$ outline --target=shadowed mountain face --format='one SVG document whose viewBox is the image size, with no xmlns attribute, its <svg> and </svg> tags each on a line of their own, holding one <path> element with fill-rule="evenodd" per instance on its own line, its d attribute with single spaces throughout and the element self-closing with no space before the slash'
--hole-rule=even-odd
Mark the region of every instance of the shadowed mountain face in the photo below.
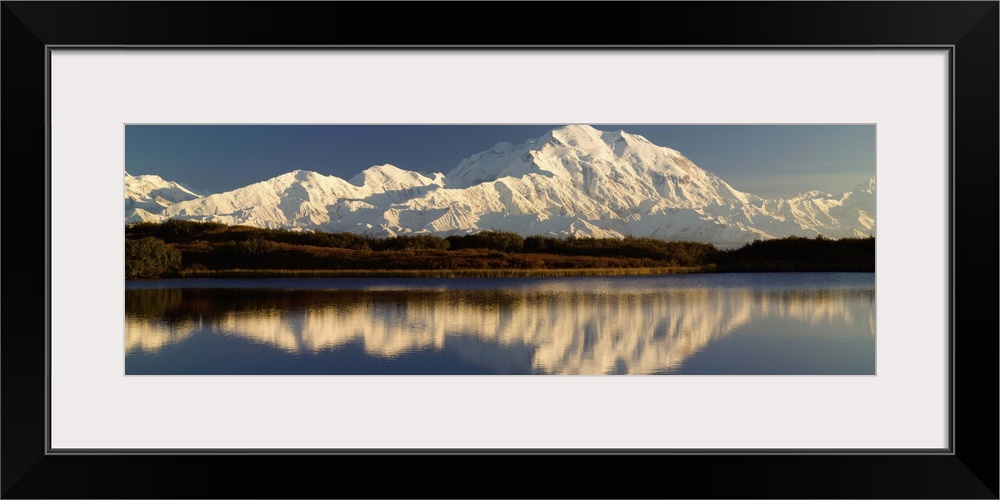
<svg viewBox="0 0 1000 500">
<path fill-rule="evenodd" d="M 698 167 L 677 151 L 653 144 L 643 137 L 619 131 L 602 131 L 586 125 L 574 125 L 557 129 L 519 145 L 504 143 L 465 159 L 448 173 L 428 176 L 389 165 L 373 166 L 348 181 L 314 172 L 296 171 L 228 192 L 149 205 L 153 193 L 126 191 L 126 199 L 143 205 L 141 214 L 126 207 L 126 221 L 177 218 L 274 228 L 291 228 L 385 236 L 404 234 L 432 234 L 444 236 L 490 230 L 510 231 L 525 235 L 620 237 L 627 235 L 713 243 L 720 246 L 737 246 L 752 240 L 790 236 L 865 237 L 875 234 L 875 187 L 874 178 L 848 193 L 834 195 L 813 191 L 791 199 L 770 200 L 735 190 L 721 178 Z"/>
<path fill-rule="evenodd" d="M 344 349 L 360 350 L 369 358 L 390 361 L 429 353 L 450 356 L 493 373 L 590 374 L 650 374 L 675 372 L 702 350 L 742 329 L 771 328 L 774 323 L 790 324 L 804 333 L 790 333 L 791 339 L 822 333 L 828 342 L 854 334 L 875 339 L 874 287 L 851 287 L 826 289 L 668 288 L 634 286 L 624 290 L 601 286 L 582 289 L 564 285 L 550 284 L 519 290 L 255 290 L 126 290 L 126 354 L 152 354 L 209 338 L 248 342 L 294 356 L 318 356 Z"/>
</svg>

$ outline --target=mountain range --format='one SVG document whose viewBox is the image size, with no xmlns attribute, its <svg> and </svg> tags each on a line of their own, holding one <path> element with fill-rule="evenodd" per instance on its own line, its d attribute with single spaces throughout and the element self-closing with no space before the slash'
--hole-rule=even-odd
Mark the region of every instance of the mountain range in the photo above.
<svg viewBox="0 0 1000 500">
<path fill-rule="evenodd" d="M 423 174 L 388 164 L 370 167 L 348 180 L 300 169 L 224 193 L 204 194 L 154 175 L 125 176 L 125 223 L 173 218 L 272 228 L 356 233 L 374 236 L 429 234 L 444 236 L 491 230 L 562 237 L 623 237 L 627 235 L 711 243 L 726 249 L 754 240 L 791 236 L 842 238 L 875 236 L 875 178 L 846 193 L 834 194 L 810 191 L 789 199 L 767 199 L 737 190 L 716 175 L 702 169 L 675 150 L 653 144 L 644 137 L 620 131 L 602 131 L 584 124 L 561 127 L 521 144 L 501 143 L 464 159 L 448 173 Z"/>
</svg>

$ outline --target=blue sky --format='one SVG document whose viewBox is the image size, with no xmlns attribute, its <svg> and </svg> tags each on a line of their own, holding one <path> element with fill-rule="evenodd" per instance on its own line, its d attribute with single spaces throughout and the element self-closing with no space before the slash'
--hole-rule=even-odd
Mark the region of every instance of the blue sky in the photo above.
<svg viewBox="0 0 1000 500">
<path fill-rule="evenodd" d="M 565 123 L 536 125 L 126 125 L 125 130 L 125 170 L 133 175 L 154 174 L 201 191 L 222 192 L 267 179 L 299 168 L 348 179 L 369 166 L 389 163 L 408 170 L 447 173 L 464 158 L 488 149 L 498 142 L 523 143 Z M 703 169 L 715 173 L 737 189 L 766 197 L 788 197 L 813 189 L 835 193 L 845 192 L 875 175 L 876 125 L 639 125 L 591 123 L 600 130 L 622 130 L 644 136 L 653 143 L 679 151 Z"/>
</svg>

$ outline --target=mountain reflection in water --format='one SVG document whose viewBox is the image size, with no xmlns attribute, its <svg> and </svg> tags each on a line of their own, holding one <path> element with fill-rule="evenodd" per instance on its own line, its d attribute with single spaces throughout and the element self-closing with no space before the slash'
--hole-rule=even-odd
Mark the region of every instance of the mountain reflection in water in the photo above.
<svg viewBox="0 0 1000 500">
<path fill-rule="evenodd" d="M 793 331 L 821 332 L 827 336 L 864 334 L 873 340 L 875 333 L 875 286 L 820 289 L 701 288 L 540 287 L 508 290 L 391 289 L 378 290 L 168 289 L 126 290 L 125 344 L 127 357 L 155 354 L 204 335 L 238 339 L 296 356 L 315 356 L 352 346 L 361 346 L 366 357 L 386 360 L 445 352 L 485 368 L 492 373 L 591 374 L 669 374 L 712 343 L 752 324 L 794 323 Z"/>
</svg>

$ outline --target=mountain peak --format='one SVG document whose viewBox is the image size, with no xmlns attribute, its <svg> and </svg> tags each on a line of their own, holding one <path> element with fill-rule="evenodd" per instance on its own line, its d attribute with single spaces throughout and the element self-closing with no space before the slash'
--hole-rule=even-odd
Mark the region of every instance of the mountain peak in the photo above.
<svg viewBox="0 0 1000 500">
<path fill-rule="evenodd" d="M 273 178 L 272 180 L 278 180 L 291 182 L 294 181 L 303 182 L 323 176 L 315 172 L 301 169 L 296 169 L 294 170 Z"/>
<path fill-rule="evenodd" d="M 175 217 L 268 227 L 309 228 L 322 231 L 386 235 L 427 233 L 443 236 L 492 229 L 530 235 L 617 237 L 626 235 L 738 245 L 756 238 L 822 234 L 836 238 L 875 233 L 875 178 L 871 178 L 851 193 L 836 197 L 813 190 L 791 199 L 767 200 L 735 190 L 721 178 L 698 167 L 678 152 L 622 130 L 602 131 L 589 125 L 566 125 L 519 144 L 500 142 L 493 147 L 465 158 L 446 174 L 411 171 L 389 164 L 370 166 L 349 180 L 299 169 L 241 189 L 202 198 L 152 176 L 126 177 L 126 219 L 157 220 Z"/>
<path fill-rule="evenodd" d="M 124 179 L 125 219 L 126 223 L 148 220 L 157 220 L 160 212 L 176 203 L 201 198 L 201 194 L 180 183 L 165 180 L 159 176 L 150 174 L 133 176 L 126 172 Z"/>
<path fill-rule="evenodd" d="M 578 150 L 590 154 L 602 154 L 609 146 L 603 138 L 606 133 L 589 125 L 568 125 L 553 130 L 540 138 L 538 142 L 542 144 L 541 148 L 545 150 L 546 146 L 557 150 Z"/>
<path fill-rule="evenodd" d="M 365 170 L 391 172 L 405 171 L 404 170 L 396 166 L 389 163 L 387 163 L 380 165 L 374 165 Z"/>
<path fill-rule="evenodd" d="M 412 176 L 415 173 L 407 171 L 388 163 L 380 165 L 374 165 L 363 170 L 347 181 L 358 186 L 364 186 L 367 181 L 381 181 L 393 179 L 398 179 Z"/>
<path fill-rule="evenodd" d="M 350 179 L 349 183 L 359 187 L 367 187 L 377 190 L 389 190 L 404 189 L 440 183 L 436 179 L 432 179 L 417 172 L 406 170 L 388 163 L 381 165 L 377 165 L 367 168 Z"/>
<path fill-rule="evenodd" d="M 552 133 L 566 136 L 579 135 L 585 135 L 592 136 L 603 132 L 589 125 L 583 124 L 571 124 L 552 130 Z"/>
</svg>

